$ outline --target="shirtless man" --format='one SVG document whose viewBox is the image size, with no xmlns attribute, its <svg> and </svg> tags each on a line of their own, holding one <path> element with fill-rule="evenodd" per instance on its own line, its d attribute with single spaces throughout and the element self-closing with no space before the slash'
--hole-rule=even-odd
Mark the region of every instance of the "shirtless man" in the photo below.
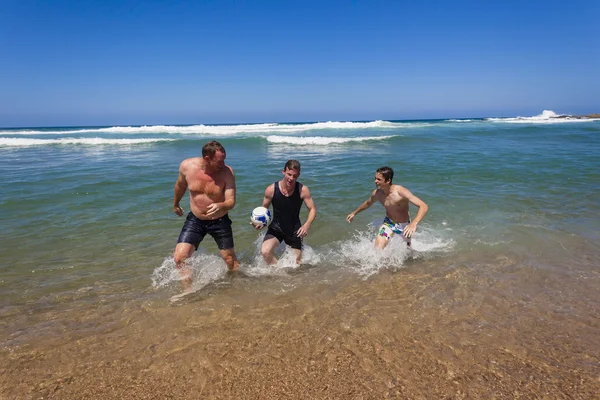
<svg viewBox="0 0 600 400">
<path fill-rule="evenodd" d="M 202 157 L 189 158 L 181 162 L 179 169 L 179 175 L 175 184 L 173 205 L 175 214 L 181 216 L 185 213 L 179 203 L 188 188 L 190 193 L 190 211 L 179 236 L 177 245 L 174 252 L 174 259 L 181 275 L 185 293 L 190 291 L 192 281 L 191 272 L 185 261 L 191 257 L 207 233 L 213 237 L 229 270 L 236 270 L 239 266 L 235 253 L 231 222 L 228 216 L 228 211 L 234 208 L 236 199 L 236 187 L 233 169 L 225 164 L 226 152 L 222 145 L 216 141 L 211 141 L 202 147 Z"/>
<path fill-rule="evenodd" d="M 310 226 L 316 217 L 317 210 L 308 187 L 297 181 L 300 175 L 301 167 L 299 162 L 295 160 L 288 160 L 282 171 L 283 179 L 268 186 L 265 191 L 262 207 L 268 208 L 272 203 L 274 212 L 273 221 L 269 226 L 261 248 L 261 253 L 267 264 L 272 265 L 277 263 L 277 259 L 273 255 L 275 248 L 283 241 L 294 250 L 296 257 L 296 263 L 300 263 L 302 255 L 302 239 L 308 235 Z M 303 202 L 309 210 L 307 221 L 301 225 L 299 215 Z M 255 226 L 256 229 L 262 229 L 263 226 Z"/>
<path fill-rule="evenodd" d="M 402 186 L 392 184 L 393 174 L 392 168 L 388 167 L 381 167 L 376 171 L 375 180 L 375 184 L 377 189 L 373 191 L 369 199 L 364 202 L 354 211 L 346 217 L 348 223 L 352 222 L 356 214 L 365 210 L 371 206 L 375 201 L 379 201 L 383 205 L 386 210 L 386 216 L 382 224 L 379 229 L 375 242 L 375 248 L 384 248 L 391 237 L 396 233 L 402 235 L 408 246 L 410 246 L 410 239 L 416 231 L 418 223 L 422 220 L 428 210 L 427 204 L 414 195 L 407 189 Z M 411 221 L 409 211 L 409 202 L 413 204 L 419 208 L 416 217 Z"/>
</svg>

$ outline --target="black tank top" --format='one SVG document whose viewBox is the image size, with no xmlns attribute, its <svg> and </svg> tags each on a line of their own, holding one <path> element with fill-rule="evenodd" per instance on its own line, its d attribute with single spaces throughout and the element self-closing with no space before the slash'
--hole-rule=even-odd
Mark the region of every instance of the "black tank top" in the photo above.
<svg viewBox="0 0 600 400">
<path fill-rule="evenodd" d="M 301 225 L 299 215 L 303 201 L 301 198 L 301 184 L 296 181 L 294 192 L 288 198 L 279 190 L 279 182 L 274 182 L 274 195 L 272 201 L 273 210 L 274 210 L 273 224 L 278 225 L 283 232 L 290 234 L 298 230 Z"/>
</svg>

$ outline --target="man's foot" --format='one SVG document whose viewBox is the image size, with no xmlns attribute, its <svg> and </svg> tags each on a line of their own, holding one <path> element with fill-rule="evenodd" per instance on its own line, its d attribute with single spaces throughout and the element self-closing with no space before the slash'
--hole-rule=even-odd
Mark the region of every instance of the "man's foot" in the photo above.
<svg viewBox="0 0 600 400">
<path fill-rule="evenodd" d="M 239 262 L 237 261 L 235 261 L 233 265 L 231 266 L 232 267 L 228 266 L 228 272 L 235 272 L 239 270 Z"/>
</svg>

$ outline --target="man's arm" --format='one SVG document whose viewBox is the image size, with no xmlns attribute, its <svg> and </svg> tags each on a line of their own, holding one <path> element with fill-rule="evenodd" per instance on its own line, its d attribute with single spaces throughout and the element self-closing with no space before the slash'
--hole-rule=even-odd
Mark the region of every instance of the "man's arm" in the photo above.
<svg viewBox="0 0 600 400">
<path fill-rule="evenodd" d="M 403 197 L 409 200 L 409 202 L 418 207 L 418 211 L 417 214 L 410 224 L 406 226 L 403 230 L 403 235 L 408 238 L 409 238 L 416 232 L 418 223 L 423 219 L 428 210 L 427 204 L 419 198 L 411 193 L 408 189 L 403 187 L 398 189 L 398 193 Z"/>
<path fill-rule="evenodd" d="M 225 178 L 225 182 L 224 195 L 225 199 L 223 202 L 215 203 L 210 204 L 207 208 L 206 216 L 210 216 L 213 215 L 220 211 L 224 211 L 227 212 L 235 207 L 236 199 L 236 186 L 234 172 L 231 167 L 227 166 L 229 173 L 226 174 Z"/>
<path fill-rule="evenodd" d="M 317 210 L 308 187 L 302 184 L 301 196 L 301 200 L 302 198 L 304 202 L 309 211 L 308 217 L 306 222 L 299 229 L 295 234 L 299 237 L 305 237 L 308 233 L 310 226 L 315 219 L 316 218 Z"/>
<path fill-rule="evenodd" d="M 188 186 L 186 176 L 185 178 L 184 166 L 185 160 L 180 165 L 178 178 L 175 184 L 174 191 L 174 195 L 173 206 L 175 214 L 179 216 L 183 216 L 184 210 L 179 204 L 184 195 L 186 191 Z"/>
<path fill-rule="evenodd" d="M 364 202 L 354 211 L 347 216 L 346 220 L 349 224 L 354 219 L 355 215 L 369 208 L 376 200 L 376 190 L 374 190 L 371 195 L 369 199 L 368 199 Z"/>
<path fill-rule="evenodd" d="M 274 184 L 270 184 L 265 190 L 264 199 L 263 197 L 262 207 L 269 208 L 272 202 L 272 201 L 274 194 Z"/>
</svg>

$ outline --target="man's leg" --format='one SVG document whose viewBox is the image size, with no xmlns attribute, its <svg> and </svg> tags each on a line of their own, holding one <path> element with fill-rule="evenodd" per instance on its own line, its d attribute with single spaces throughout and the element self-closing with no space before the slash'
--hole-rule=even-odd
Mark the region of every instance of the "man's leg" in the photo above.
<svg viewBox="0 0 600 400">
<path fill-rule="evenodd" d="M 390 238 L 392 237 L 394 233 L 391 227 L 390 227 L 384 223 L 380 227 L 378 231 L 378 233 L 375 240 L 375 248 L 380 249 L 382 249 L 386 247 Z"/>
<path fill-rule="evenodd" d="M 276 264 L 278 260 L 274 256 L 274 251 L 276 247 L 280 244 L 279 240 L 274 236 L 270 235 L 266 235 L 261 247 L 261 254 L 268 265 L 272 265 Z"/>
<path fill-rule="evenodd" d="M 378 235 L 375 240 L 375 248 L 380 249 L 382 249 L 386 247 L 388 243 L 388 239 L 385 237 Z"/>
<path fill-rule="evenodd" d="M 230 248 L 232 249 L 221 249 L 220 252 L 221 256 L 225 262 L 229 271 L 233 271 L 238 270 L 239 266 L 239 263 L 236 256 L 234 248 Z"/>
<path fill-rule="evenodd" d="M 232 223 L 227 214 L 226 215 L 214 221 L 209 231 L 209 233 L 215 241 L 219 249 L 220 254 L 226 265 L 229 271 L 234 271 L 238 269 L 239 265 L 234 248 L 234 242 L 232 228 Z"/>
<path fill-rule="evenodd" d="M 293 248 L 294 251 L 296 255 L 296 263 L 299 264 L 301 263 L 302 255 L 302 251 L 301 249 L 297 249 Z"/>
<path fill-rule="evenodd" d="M 192 276 L 191 271 L 189 267 L 186 262 L 192 255 L 195 250 L 195 246 L 189 243 L 182 243 L 177 243 L 174 253 L 174 259 L 176 266 L 179 271 L 184 289 L 184 292 L 187 292 L 191 290 L 192 280 Z"/>
<path fill-rule="evenodd" d="M 291 247 L 294 252 L 296 256 L 296 264 L 300 265 L 302 258 L 302 239 L 295 234 L 291 234 L 293 235 L 287 235 L 284 239 L 285 243 Z"/>
</svg>

